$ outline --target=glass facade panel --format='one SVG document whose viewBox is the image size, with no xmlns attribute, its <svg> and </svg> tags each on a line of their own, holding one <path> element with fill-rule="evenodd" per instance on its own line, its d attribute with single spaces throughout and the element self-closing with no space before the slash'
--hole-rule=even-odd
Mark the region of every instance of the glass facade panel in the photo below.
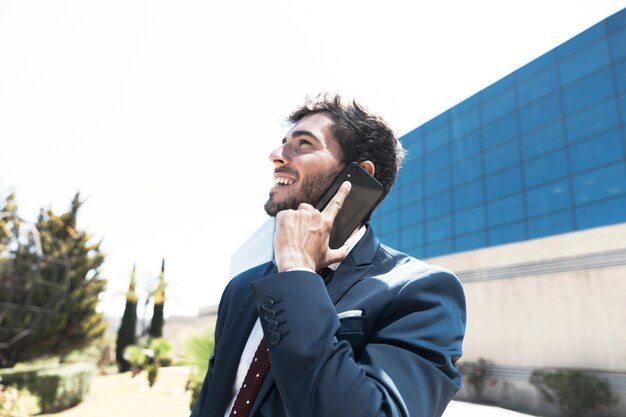
<svg viewBox="0 0 626 417">
<path fill-rule="evenodd" d="M 523 220 L 524 216 L 524 209 L 522 197 L 521 195 L 513 195 L 513 196 L 488 203 L 488 217 L 490 226 L 495 226 L 516 221 Z"/>
<path fill-rule="evenodd" d="M 483 182 L 480 180 L 464 184 L 454 190 L 454 204 L 456 209 L 460 209 L 483 203 Z"/>
<path fill-rule="evenodd" d="M 515 98 L 514 91 L 510 89 L 484 102 L 482 109 L 482 115 L 483 123 L 489 123 L 503 116 L 512 112 L 515 108 Z"/>
<path fill-rule="evenodd" d="M 621 137 L 619 129 L 615 129 L 588 140 L 575 144 L 570 147 L 570 159 L 573 172 L 578 172 L 614 161 L 617 161 L 623 158 L 623 150 L 621 141 Z"/>
<path fill-rule="evenodd" d="M 518 193 L 521 189 L 521 180 L 518 166 L 513 168 L 495 173 L 486 178 L 487 192 L 487 198 L 490 200 L 514 193 Z"/>
<path fill-rule="evenodd" d="M 452 118 L 452 131 L 455 138 L 461 137 L 469 133 L 478 129 L 479 125 L 479 118 L 477 110 L 473 110 Z"/>
<path fill-rule="evenodd" d="M 455 212 L 455 233 L 458 235 L 481 230 L 485 228 L 485 219 L 483 205 L 466 210 Z"/>
<path fill-rule="evenodd" d="M 529 238 L 536 238 L 568 232 L 574 230 L 572 216 L 572 212 L 568 211 L 563 212 L 529 220 Z"/>
<path fill-rule="evenodd" d="M 481 232 L 460 236 L 456 240 L 455 244 L 455 248 L 457 252 L 461 252 L 476 249 L 481 248 L 486 246 L 486 240 L 485 233 L 481 231 Z"/>
<path fill-rule="evenodd" d="M 391 245 L 400 244 L 400 249 L 416 256 L 434 256 L 562 233 L 626 221 L 626 9 L 493 84 L 401 138 L 409 152 L 396 186 L 372 216 L 372 224 L 379 232 L 382 241 Z"/>
<path fill-rule="evenodd" d="M 623 161 L 616 164 L 573 177 L 573 184 L 576 204 L 581 204 L 615 196 L 626 193 L 626 171 Z"/>
<path fill-rule="evenodd" d="M 617 126 L 618 122 L 618 117 L 616 103 L 614 99 L 609 99 L 594 105 L 572 115 L 568 115 L 566 122 L 568 133 L 568 138 L 570 142 L 575 142 L 607 129 Z"/>
<path fill-rule="evenodd" d="M 451 195 L 447 192 L 431 196 L 426 200 L 426 215 L 427 219 L 431 219 L 440 216 L 444 214 L 450 213 L 451 209 Z"/>
<path fill-rule="evenodd" d="M 452 158 L 455 162 L 466 159 L 477 154 L 481 151 L 481 141 L 479 132 L 475 132 L 455 140 L 451 143 L 452 149 Z"/>
<path fill-rule="evenodd" d="M 526 187 L 533 187 L 556 179 L 565 177 L 567 174 L 566 160 L 564 152 L 560 151 L 557 151 L 537 159 L 526 162 L 524 168 L 525 183 Z"/>
<path fill-rule="evenodd" d="M 563 126 L 559 121 L 548 125 L 542 128 L 524 136 L 522 139 L 523 153 L 525 159 L 532 158 L 552 150 L 562 147 L 564 143 L 563 136 Z"/>
<path fill-rule="evenodd" d="M 426 175 L 440 170 L 449 166 L 449 146 L 446 144 L 445 146 L 441 147 L 434 151 L 426 154 L 424 159 L 425 163 Z"/>
<path fill-rule="evenodd" d="M 552 184 L 528 191 L 527 196 L 527 209 L 528 215 L 532 217 L 568 208 L 571 204 L 569 192 L 569 187 L 567 182 L 564 181 Z"/>
<path fill-rule="evenodd" d="M 513 141 L 489 150 L 485 154 L 485 166 L 487 174 L 514 165 L 518 164 L 520 159 L 519 154 L 519 145 L 517 141 Z"/>
<path fill-rule="evenodd" d="M 563 98 L 565 110 L 568 114 L 608 97 L 613 94 L 612 74 L 608 68 L 602 71 L 585 78 L 572 84 L 563 90 Z"/>
<path fill-rule="evenodd" d="M 525 239 L 525 228 L 523 223 L 517 223 L 489 229 L 489 239 L 491 245 L 497 245 L 520 241 Z"/>
<path fill-rule="evenodd" d="M 547 96 L 528 106 L 520 110 L 519 114 L 520 122 L 520 128 L 523 133 L 527 133 L 537 128 L 561 117 L 558 97 L 555 93 Z"/>
<path fill-rule="evenodd" d="M 483 136 L 485 147 L 490 147 L 505 142 L 514 138 L 517 134 L 517 124 L 515 115 L 510 115 L 499 120 L 485 127 L 483 132 Z"/>
<path fill-rule="evenodd" d="M 471 181 L 481 177 L 482 173 L 482 162 L 480 156 L 477 156 L 472 158 L 456 164 L 453 167 L 454 184 L 456 185 Z"/>
<path fill-rule="evenodd" d="M 537 100 L 538 99 L 556 91 L 559 85 L 558 80 L 558 74 L 556 68 L 551 68 L 527 81 L 518 85 L 518 101 L 520 106 L 523 106 Z"/>
<path fill-rule="evenodd" d="M 598 69 L 608 65 L 609 61 L 609 52 L 606 40 L 602 39 L 601 41 L 595 43 L 566 59 L 561 61 L 561 80 L 564 85 L 568 84 Z"/>
</svg>

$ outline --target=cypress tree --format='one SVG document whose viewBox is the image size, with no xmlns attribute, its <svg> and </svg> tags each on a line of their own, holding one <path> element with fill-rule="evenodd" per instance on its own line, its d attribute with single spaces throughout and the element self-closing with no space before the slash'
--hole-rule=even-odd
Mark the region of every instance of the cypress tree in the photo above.
<svg viewBox="0 0 626 417">
<path fill-rule="evenodd" d="M 162 264 L 157 287 L 154 293 L 154 305 L 152 318 L 149 332 L 150 338 L 157 338 L 162 337 L 163 333 L 164 317 L 165 286 L 166 286 L 164 278 L 164 259 L 162 259 Z"/>
<path fill-rule="evenodd" d="M 135 292 L 135 284 L 136 286 L 135 276 L 136 270 L 134 265 L 133 267 L 130 280 L 129 288 L 126 294 L 126 303 L 124 312 L 120 326 L 118 330 L 116 345 L 116 359 L 118 366 L 119 372 L 126 372 L 130 370 L 130 364 L 123 356 L 124 350 L 127 346 L 134 345 L 136 341 L 137 309 L 137 296 Z"/>
</svg>

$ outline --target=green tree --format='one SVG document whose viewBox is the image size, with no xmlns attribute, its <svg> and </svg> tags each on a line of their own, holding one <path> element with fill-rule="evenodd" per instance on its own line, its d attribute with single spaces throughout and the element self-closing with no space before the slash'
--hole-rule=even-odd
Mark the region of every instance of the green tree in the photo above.
<svg viewBox="0 0 626 417">
<path fill-rule="evenodd" d="M 49 259 L 56 259 L 62 256 L 66 257 L 69 268 L 69 281 L 66 295 L 56 307 L 53 315 L 45 318 L 37 330 L 3 350 L 3 366 L 12 366 L 15 362 L 31 360 L 44 355 L 65 355 L 76 349 L 84 348 L 104 334 L 107 326 L 102 313 L 96 311 L 99 295 L 106 287 L 106 280 L 100 277 L 100 268 L 106 258 L 100 248 L 101 242 L 93 242 L 90 234 L 77 228 L 77 216 L 82 204 L 78 192 L 73 199 L 69 210 L 59 216 L 50 209 L 41 211 L 36 226 L 40 236 L 41 248 L 44 254 L 51 255 Z M 44 260 L 30 265 L 44 278 L 59 272 Z M 42 293 L 32 292 L 28 294 L 34 300 L 43 297 Z M 17 212 L 14 202 L 7 200 L 11 212 Z M 28 316 L 22 316 L 21 320 L 28 320 Z M 56 278 L 50 277 L 49 281 L 54 282 Z"/>
<path fill-rule="evenodd" d="M 135 290 L 136 281 L 135 276 L 136 270 L 134 265 L 133 267 L 129 287 L 129 288 L 126 294 L 126 303 L 124 312 L 117 336 L 116 347 L 116 359 L 120 373 L 130 371 L 131 365 L 124 357 L 124 350 L 127 346 L 134 345 L 136 341 L 137 311 L 137 303 L 138 299 Z"/>
<path fill-rule="evenodd" d="M 166 286 L 164 278 L 164 259 L 162 259 L 162 265 L 158 284 L 153 296 L 154 300 L 153 314 L 149 331 L 149 336 L 152 338 L 159 338 L 163 336 L 164 316 L 165 288 Z"/>
</svg>

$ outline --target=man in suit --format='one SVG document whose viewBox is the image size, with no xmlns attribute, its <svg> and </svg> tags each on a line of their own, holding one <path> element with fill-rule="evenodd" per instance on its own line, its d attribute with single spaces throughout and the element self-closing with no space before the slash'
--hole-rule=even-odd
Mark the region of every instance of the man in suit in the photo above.
<svg viewBox="0 0 626 417">
<path fill-rule="evenodd" d="M 226 286 L 219 306 L 214 349 L 199 399 L 191 413 L 191 417 L 341 417 L 382 416 L 425 417 L 440 416 L 460 385 L 460 375 L 454 364 L 460 356 L 465 326 L 465 301 L 461 284 L 451 272 L 424 263 L 381 244 L 367 222 L 357 228 L 342 248 L 330 250 L 328 243 L 332 223 L 350 189 L 350 183 L 344 183 L 328 206 L 321 212 L 312 207 L 343 167 L 354 160 L 383 184 L 386 194 L 393 184 L 403 156 L 402 147 L 384 121 L 354 102 L 345 104 L 339 97 L 321 96 L 308 102 L 289 116 L 293 126 L 270 158 L 275 167 L 275 183 L 264 209 L 276 219 L 274 242 L 274 260 L 239 274 Z"/>
</svg>

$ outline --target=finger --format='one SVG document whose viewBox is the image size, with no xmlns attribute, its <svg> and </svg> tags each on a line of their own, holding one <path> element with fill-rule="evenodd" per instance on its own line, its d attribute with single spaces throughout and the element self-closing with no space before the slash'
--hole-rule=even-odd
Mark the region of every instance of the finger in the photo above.
<svg viewBox="0 0 626 417">
<path fill-rule="evenodd" d="M 349 245 L 345 245 L 337 249 L 330 249 L 327 253 L 327 264 L 329 265 L 337 262 L 341 262 L 347 257 L 348 253 Z"/>
<path fill-rule="evenodd" d="M 314 211 L 316 210 L 311 204 L 305 203 L 301 203 L 300 205 L 299 203 L 298 210 L 312 211 Z"/>
<path fill-rule="evenodd" d="M 345 181 L 340 187 L 335 195 L 322 212 L 333 221 L 339 211 L 342 207 L 345 200 L 350 191 L 351 187 L 351 183 L 349 181 Z"/>
</svg>

